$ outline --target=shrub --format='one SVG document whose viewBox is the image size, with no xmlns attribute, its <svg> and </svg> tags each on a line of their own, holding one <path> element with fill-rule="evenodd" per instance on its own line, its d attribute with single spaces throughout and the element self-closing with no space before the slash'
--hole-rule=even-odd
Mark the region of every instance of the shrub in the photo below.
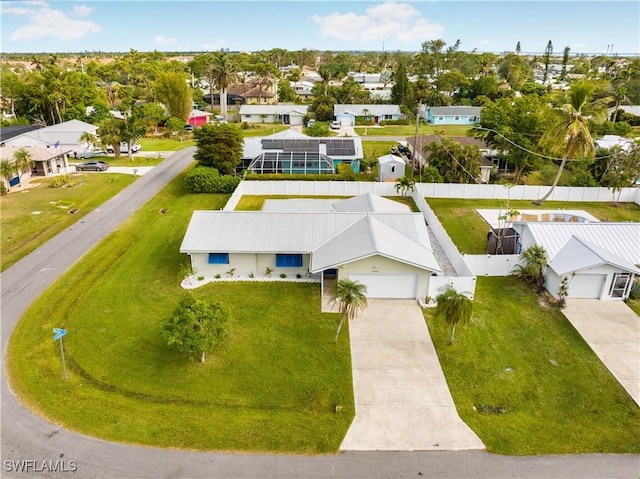
<svg viewBox="0 0 640 479">
<path fill-rule="evenodd" d="M 68 182 L 66 177 L 64 176 L 56 176 L 51 179 L 50 186 L 54 188 L 58 188 L 66 186 Z"/>
<path fill-rule="evenodd" d="M 640 300 L 640 281 L 635 281 L 630 290 L 629 297 L 629 299 L 636 300 Z"/>
<path fill-rule="evenodd" d="M 227 175 L 219 175 L 219 172 L 215 168 L 199 166 L 190 171 L 185 178 L 187 188 L 193 193 L 206 193 L 231 194 L 236 188 L 241 181 L 240 177 Z"/>
<path fill-rule="evenodd" d="M 348 181 L 354 181 L 355 179 L 355 173 L 353 169 L 350 164 L 339 164 L 337 167 L 337 171 L 338 175 L 343 177 Z"/>
<path fill-rule="evenodd" d="M 378 123 L 382 126 L 391 125 L 408 125 L 412 122 L 408 119 L 399 119 L 397 120 L 382 120 Z"/>
<path fill-rule="evenodd" d="M 2 196 L 6 195 L 8 191 L 4 183 L 0 183 L 0 196 Z"/>
<path fill-rule="evenodd" d="M 286 274 L 282 273 L 281 275 L 280 273 L 280 278 L 284 279 L 285 278 L 287 277 Z"/>
</svg>

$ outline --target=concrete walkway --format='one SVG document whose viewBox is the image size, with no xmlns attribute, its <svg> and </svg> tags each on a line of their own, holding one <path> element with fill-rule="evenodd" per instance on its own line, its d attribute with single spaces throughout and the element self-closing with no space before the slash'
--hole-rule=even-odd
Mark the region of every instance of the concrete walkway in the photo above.
<svg viewBox="0 0 640 479">
<path fill-rule="evenodd" d="M 637 404 L 640 405 L 640 317 L 622 301 L 601 301 L 593 299 L 568 299 L 563 313 L 604 364 Z"/>
<path fill-rule="evenodd" d="M 414 300 L 392 300 L 370 299 L 367 309 L 350 323 L 350 334 L 356 416 L 341 446 L 341 450 L 363 451 L 380 450 L 447 450 L 484 449 L 484 445 L 476 435 L 459 417 L 455 407 L 420 308 Z"/>
</svg>

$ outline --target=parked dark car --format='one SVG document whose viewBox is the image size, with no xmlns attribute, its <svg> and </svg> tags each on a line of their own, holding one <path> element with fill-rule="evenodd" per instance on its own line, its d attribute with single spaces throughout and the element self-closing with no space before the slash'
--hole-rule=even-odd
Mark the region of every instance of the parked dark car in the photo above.
<svg viewBox="0 0 640 479">
<path fill-rule="evenodd" d="M 109 168 L 109 164 L 103 161 L 90 161 L 80 164 L 75 165 L 76 171 L 105 171 Z"/>
<path fill-rule="evenodd" d="M 192 131 L 194 130 L 194 126 L 189 124 L 188 124 L 184 126 L 184 130 L 187 131 Z"/>
</svg>

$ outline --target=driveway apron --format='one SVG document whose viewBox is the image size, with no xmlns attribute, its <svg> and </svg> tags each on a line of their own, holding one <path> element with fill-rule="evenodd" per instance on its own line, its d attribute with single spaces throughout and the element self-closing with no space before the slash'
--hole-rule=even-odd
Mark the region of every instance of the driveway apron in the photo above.
<svg viewBox="0 0 640 479">
<path fill-rule="evenodd" d="M 563 313 L 603 363 L 636 403 L 640 406 L 640 317 L 622 301 L 602 301 L 594 299 L 568 299 Z"/>
<path fill-rule="evenodd" d="M 447 450 L 484 449 L 484 445 L 474 432 L 459 418 L 420 308 L 414 300 L 394 300 L 370 299 L 367 309 L 350 322 L 350 332 L 356 416 L 341 446 L 341 450 Z"/>
</svg>

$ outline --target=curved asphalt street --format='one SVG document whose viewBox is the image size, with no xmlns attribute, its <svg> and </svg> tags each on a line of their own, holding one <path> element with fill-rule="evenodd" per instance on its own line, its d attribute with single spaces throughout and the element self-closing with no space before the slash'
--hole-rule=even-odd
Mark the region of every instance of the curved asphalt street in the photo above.
<svg viewBox="0 0 640 479">
<path fill-rule="evenodd" d="M 27 306 L 56 279 L 191 163 L 193 152 L 192 147 L 173 154 L 162 163 L 112 199 L 83 218 L 0 275 L 1 287 L 2 378 L 1 391 L 1 453 L 0 476 L 4 478 L 50 477 L 109 478 L 373 478 L 381 477 L 396 478 L 434 477 L 449 478 L 568 478 L 640 478 L 640 455 L 604 455 L 600 454 L 532 457 L 499 456 L 480 451 L 406 452 L 352 452 L 320 456 L 295 456 L 256 454 L 210 453 L 157 449 L 112 443 L 71 432 L 49 422 L 23 408 L 8 387 L 4 372 L 4 359 L 10 334 Z M 41 461 L 57 461 L 60 471 L 47 472 Z M 71 461 L 75 461 L 77 471 L 69 472 Z M 15 471 L 21 464 L 23 472 Z"/>
</svg>

